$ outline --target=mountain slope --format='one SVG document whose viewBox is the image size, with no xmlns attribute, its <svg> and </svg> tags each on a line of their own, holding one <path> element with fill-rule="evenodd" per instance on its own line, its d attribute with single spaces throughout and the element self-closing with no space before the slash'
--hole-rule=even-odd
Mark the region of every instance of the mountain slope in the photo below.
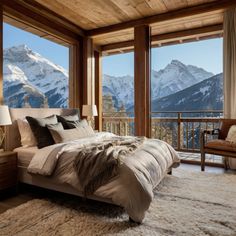
<svg viewBox="0 0 236 236">
<path fill-rule="evenodd" d="M 151 75 L 151 89 L 152 99 L 155 99 L 167 96 L 182 90 L 193 85 L 213 76 L 213 73 L 208 72 L 201 68 L 195 66 L 189 65 L 185 65 L 179 61 L 173 59 L 163 70 L 157 71 L 152 70 Z M 130 76 L 117 77 L 105 75 L 103 77 L 103 96 L 108 94 L 112 95 L 116 108 L 120 107 L 123 102 L 127 110 L 134 105 L 134 78 Z"/>
<path fill-rule="evenodd" d="M 200 110 L 223 110 L 223 74 L 221 73 L 192 86 L 185 89 L 174 94 L 158 99 L 153 100 L 151 106 L 152 104 L 152 111 L 177 111 Z"/>
<path fill-rule="evenodd" d="M 24 96 L 28 96 L 30 104 L 33 108 L 34 107 L 42 102 L 46 96 L 48 99 L 48 103 L 49 107 L 66 107 L 68 102 L 68 72 L 62 67 L 57 65 L 46 59 L 39 54 L 34 52 L 29 48 L 25 45 L 20 45 L 20 46 L 4 49 L 3 55 L 4 59 L 4 97 L 6 101 L 11 100 L 11 96 L 18 96 L 15 90 L 16 85 L 22 89 L 21 97 Z M 17 106 L 20 104 L 17 102 L 12 106 Z M 27 84 L 29 89 L 25 89 Z M 9 98 L 9 93 L 11 95 Z"/>
</svg>

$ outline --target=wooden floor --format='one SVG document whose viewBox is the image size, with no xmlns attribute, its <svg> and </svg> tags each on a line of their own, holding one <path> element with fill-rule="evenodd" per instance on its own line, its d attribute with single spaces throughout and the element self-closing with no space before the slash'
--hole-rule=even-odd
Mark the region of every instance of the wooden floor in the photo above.
<svg viewBox="0 0 236 236">
<path fill-rule="evenodd" d="M 17 195 L 15 195 L 15 196 L 10 193 L 6 193 L 4 194 L 0 193 L 0 214 L 7 210 L 11 208 L 13 208 L 26 202 L 35 198 L 48 198 L 53 197 L 54 199 L 57 195 L 61 195 L 61 193 L 59 193 L 52 191 L 48 190 L 44 190 L 40 188 L 36 188 L 25 185 L 21 186 L 20 187 Z M 200 172 L 200 166 L 196 165 L 184 164 L 182 162 L 179 168 L 194 171 Z M 214 167 L 206 167 L 206 172 L 213 173 L 223 173 L 226 171 L 222 168 Z"/>
</svg>

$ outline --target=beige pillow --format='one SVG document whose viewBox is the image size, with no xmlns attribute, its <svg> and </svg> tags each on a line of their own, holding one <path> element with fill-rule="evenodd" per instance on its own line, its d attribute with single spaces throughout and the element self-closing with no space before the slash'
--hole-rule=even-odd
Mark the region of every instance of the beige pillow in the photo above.
<svg viewBox="0 0 236 236">
<path fill-rule="evenodd" d="M 22 120 L 21 119 L 17 119 L 17 122 L 21 138 L 21 145 L 24 147 L 28 147 L 37 146 L 37 142 L 32 131 L 30 126 L 26 119 Z"/>
<path fill-rule="evenodd" d="M 91 136 L 89 135 L 78 128 L 73 128 L 75 129 L 61 130 L 57 130 L 49 129 L 53 138 L 55 143 L 62 143 L 75 140 L 86 137 Z"/>
<path fill-rule="evenodd" d="M 232 125 L 229 130 L 226 138 L 226 141 L 235 142 L 236 144 L 236 125 Z"/>
</svg>

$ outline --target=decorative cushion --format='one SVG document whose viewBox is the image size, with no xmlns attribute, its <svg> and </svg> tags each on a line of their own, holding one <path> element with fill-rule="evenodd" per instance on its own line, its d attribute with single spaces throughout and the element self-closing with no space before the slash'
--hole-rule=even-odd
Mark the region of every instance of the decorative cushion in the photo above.
<svg viewBox="0 0 236 236">
<path fill-rule="evenodd" d="M 87 136 L 85 135 L 91 135 L 95 133 L 91 126 L 88 123 L 86 119 L 84 119 L 80 121 L 67 121 L 69 127 L 72 128 L 79 128 L 80 130 L 81 133 L 82 131 L 83 135 Z"/>
<path fill-rule="evenodd" d="M 232 125 L 236 125 L 236 119 L 225 119 L 227 120 L 222 120 L 221 129 L 220 127 L 219 135 L 219 139 L 226 139 L 227 135 L 229 130 Z"/>
<path fill-rule="evenodd" d="M 46 125 L 48 129 L 55 130 L 64 130 L 64 129 L 61 122 L 57 122 L 59 123 Z"/>
<path fill-rule="evenodd" d="M 73 128 L 75 129 L 60 130 L 56 130 L 50 129 L 50 131 L 55 142 L 56 143 L 62 143 L 75 140 L 86 137 L 90 136 L 86 134 L 82 132 L 81 132 L 80 128 Z"/>
<path fill-rule="evenodd" d="M 225 151 L 236 152 L 236 143 L 230 142 L 225 140 L 219 139 L 215 140 L 212 140 L 208 142 L 205 144 L 205 148 L 215 149 L 218 150 Z"/>
<path fill-rule="evenodd" d="M 226 140 L 232 142 L 236 143 L 236 125 L 232 125 L 229 130 L 228 135 L 227 134 Z"/>
<path fill-rule="evenodd" d="M 21 119 L 17 119 L 17 123 L 18 125 L 19 131 L 21 138 L 21 145 L 24 147 L 30 147 L 37 146 L 37 142 L 32 131 L 30 126 L 26 119 L 22 120 Z"/>
<path fill-rule="evenodd" d="M 26 118 L 30 125 L 32 131 L 37 141 L 37 144 L 38 148 L 42 148 L 47 146 L 52 145 L 55 143 L 50 132 L 46 126 L 46 125 L 58 123 L 55 115 L 50 116 L 45 118 L 35 118 L 28 116 Z"/>
<path fill-rule="evenodd" d="M 58 122 L 61 122 L 65 130 L 66 129 L 70 129 L 70 127 L 68 125 L 67 121 L 79 121 L 80 117 L 79 116 L 79 112 L 73 115 L 63 116 L 61 116 L 57 115 L 57 118 Z"/>
</svg>

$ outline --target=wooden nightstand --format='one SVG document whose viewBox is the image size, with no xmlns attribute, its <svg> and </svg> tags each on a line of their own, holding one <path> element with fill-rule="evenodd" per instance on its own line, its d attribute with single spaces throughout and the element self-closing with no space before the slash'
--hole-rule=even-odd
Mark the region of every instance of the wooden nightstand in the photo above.
<svg viewBox="0 0 236 236">
<path fill-rule="evenodd" d="M 9 189 L 14 188 L 16 191 L 17 187 L 17 152 L 3 151 L 1 152 L 0 153 L 0 191 Z"/>
</svg>

